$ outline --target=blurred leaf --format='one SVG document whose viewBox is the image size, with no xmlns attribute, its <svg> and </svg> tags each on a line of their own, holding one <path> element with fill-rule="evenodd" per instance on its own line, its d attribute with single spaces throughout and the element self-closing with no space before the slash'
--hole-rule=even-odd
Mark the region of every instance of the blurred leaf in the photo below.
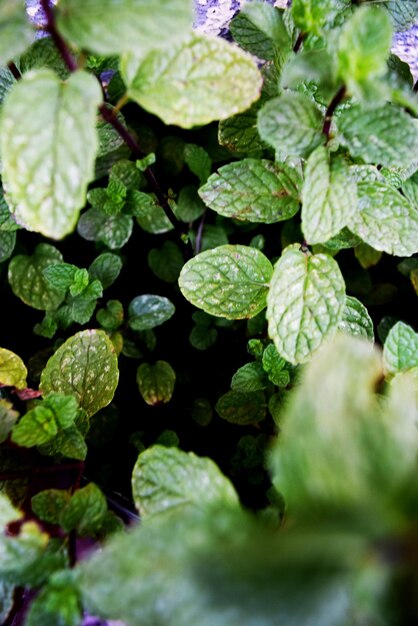
<svg viewBox="0 0 418 626">
<path fill-rule="evenodd" d="M 13 352 L 4 348 L 0 348 L 0 384 L 2 385 L 15 387 L 18 389 L 24 389 L 27 385 L 27 377 L 28 373 L 25 365 L 21 358 Z"/>
<path fill-rule="evenodd" d="M 174 389 L 176 377 L 175 372 L 169 363 L 165 361 L 159 360 L 153 365 L 146 363 L 142 363 L 138 368 L 136 378 L 139 390 L 142 397 L 147 404 L 153 406 L 160 404 L 169 402 L 172 396 Z"/>
<path fill-rule="evenodd" d="M 418 334 L 408 325 L 402 322 L 397 322 L 391 328 L 384 341 L 383 360 L 384 371 L 389 374 L 394 374 L 418 366 Z"/>
<path fill-rule="evenodd" d="M 18 0 L 6 0 L 2 2 L 0 9 L 0 42 L 0 65 L 5 65 L 15 57 L 24 51 L 32 41 L 34 36 L 33 31 L 29 23 L 27 18 L 24 4 Z"/>
<path fill-rule="evenodd" d="M 31 498 L 31 504 L 32 510 L 38 518 L 51 524 L 57 524 L 60 522 L 60 518 L 62 511 L 69 502 L 71 498 L 69 492 L 63 489 L 48 489 L 40 492 Z"/>
<path fill-rule="evenodd" d="M 220 397 L 215 406 L 215 409 L 219 416 L 229 422 L 241 425 L 256 424 L 265 418 L 266 414 L 266 401 L 263 391 L 245 392 L 231 390 Z"/>
</svg>

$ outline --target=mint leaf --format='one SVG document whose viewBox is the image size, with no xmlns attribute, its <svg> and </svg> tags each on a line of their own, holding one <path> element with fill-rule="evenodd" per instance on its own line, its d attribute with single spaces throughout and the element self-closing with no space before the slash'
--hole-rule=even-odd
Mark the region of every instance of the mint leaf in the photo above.
<svg viewBox="0 0 418 626">
<path fill-rule="evenodd" d="M 280 51 L 290 53 L 291 47 L 291 42 L 280 11 L 269 4 L 257 3 L 246 3 L 243 7 L 238 15 L 231 20 L 229 27 L 231 33 L 234 39 L 241 47 L 257 57 L 261 59 L 274 61 Z"/>
<path fill-rule="evenodd" d="M 205 183 L 210 174 L 212 162 L 208 154 L 204 148 L 195 144 L 187 144 L 184 149 L 184 155 L 185 161 L 191 171 L 198 177 L 201 184 Z"/>
<path fill-rule="evenodd" d="M 215 406 L 215 410 L 222 419 L 235 424 L 243 425 L 256 424 L 265 418 L 266 414 L 266 400 L 263 391 L 245 392 L 231 390 L 220 397 Z"/>
<path fill-rule="evenodd" d="M 65 263 L 55 263 L 57 264 L 50 265 L 43 270 L 43 274 L 54 289 L 65 292 L 69 289 L 73 282 L 77 271 L 77 267 L 71 264 Z"/>
<path fill-rule="evenodd" d="M 16 242 L 16 232 L 12 231 L 13 232 L 1 231 L 0 229 L 0 263 L 8 259 L 12 254 L 15 248 Z"/>
<path fill-rule="evenodd" d="M 18 389 L 25 389 L 27 385 L 27 369 L 21 358 L 13 352 L 4 348 L 0 348 L 0 384 L 2 385 L 15 387 Z"/>
<path fill-rule="evenodd" d="M 75 528 L 80 535 L 89 535 L 99 530 L 102 521 L 107 511 L 107 502 L 101 490 L 94 483 L 90 483 L 75 492 L 70 501 L 61 513 L 60 518 L 60 523 L 67 533 Z"/>
<path fill-rule="evenodd" d="M 61 79 L 66 80 L 69 76 L 70 72 L 51 37 L 43 37 L 38 39 L 20 56 L 19 69 L 22 74 L 34 69 L 45 68 L 52 69 Z"/>
<path fill-rule="evenodd" d="M 87 453 L 87 447 L 83 435 L 75 424 L 63 430 L 59 431 L 55 437 L 42 445 L 38 446 L 38 450 L 41 454 L 54 457 L 61 456 L 82 461 L 86 459 Z"/>
<path fill-rule="evenodd" d="M 415 0 L 383 0 L 381 6 L 388 11 L 394 27 L 397 32 L 406 30 L 412 26 L 416 20 L 418 12 L 418 8 Z"/>
<path fill-rule="evenodd" d="M 88 270 L 91 279 L 100 281 L 104 289 L 105 289 L 112 285 L 119 275 L 122 268 L 122 260 L 118 255 L 108 252 L 101 254 L 93 261 Z"/>
<path fill-rule="evenodd" d="M 15 85 L 5 101 L 2 113 L 1 130 L 2 173 L 5 188 L 12 201 L 16 218 L 24 224 L 27 229 L 37 231 L 50 238 L 61 239 L 74 229 L 79 211 L 85 203 L 87 185 L 93 178 L 97 141 L 95 126 L 96 110 L 102 97 L 99 85 L 94 77 L 82 71 L 72 74 L 66 82 L 61 82 L 52 70 L 41 69 L 28 73 Z M 35 107 L 37 115 L 32 115 Z"/>
<path fill-rule="evenodd" d="M 324 254 L 313 255 L 301 251 L 296 244 L 285 249 L 275 266 L 267 301 L 267 314 L 269 334 L 273 340 L 280 355 L 293 364 L 303 363 L 309 360 L 313 352 L 318 349 L 325 339 L 334 333 L 343 316 L 345 301 L 345 283 L 338 265 L 334 259 Z"/>
<path fill-rule="evenodd" d="M 124 317 L 124 313 L 123 306 L 120 301 L 116 300 L 111 300 L 107 302 L 105 309 L 99 309 L 97 312 L 96 317 L 98 321 L 102 327 L 108 330 L 116 330 L 123 322 Z"/>
<path fill-rule="evenodd" d="M 222 474 L 217 466 L 211 459 L 197 456 L 192 452 L 187 453 L 174 447 L 167 447 L 160 445 L 154 445 L 140 454 L 134 467 L 132 475 L 132 490 L 135 504 L 144 520 L 166 512 L 192 506 L 202 509 L 217 503 L 223 503 L 234 506 L 238 505 L 238 498 L 234 488 L 228 479 Z"/>
<path fill-rule="evenodd" d="M 154 274 L 160 279 L 166 282 L 173 283 L 177 281 L 181 270 L 184 264 L 184 260 L 183 255 L 179 247 L 175 243 L 168 241 L 163 244 L 161 248 L 152 248 L 148 254 L 148 264 Z"/>
<path fill-rule="evenodd" d="M 21 299 L 24 303 L 36 309 L 48 311 L 56 310 L 63 301 L 65 297 L 65 293 L 60 289 L 58 290 L 53 287 L 47 279 L 44 274 L 45 269 L 52 265 L 63 262 L 62 256 L 58 249 L 46 243 L 42 243 L 37 246 L 32 256 L 20 255 L 14 256 L 9 264 L 8 275 L 8 279 L 11 287 L 15 295 Z"/>
<path fill-rule="evenodd" d="M 260 138 L 257 127 L 257 116 L 262 100 L 258 100 L 245 111 L 232 116 L 220 121 L 218 127 L 218 139 L 220 144 L 233 152 L 241 152 L 248 154 L 260 151 L 266 149 L 266 144 Z"/>
<path fill-rule="evenodd" d="M 1 3 L 0 10 L 0 65 L 5 65 L 15 57 L 25 50 L 33 39 L 34 34 L 26 16 L 25 5 L 18 0 L 8 0 Z"/>
<path fill-rule="evenodd" d="M 129 326 L 134 330 L 138 331 L 152 329 L 162 324 L 172 317 L 176 309 L 169 299 L 161 296 L 147 294 L 138 296 L 131 301 L 128 308 L 129 322 Z"/>
<path fill-rule="evenodd" d="M 3 105 L 4 99 L 11 89 L 15 82 L 15 79 L 12 74 L 8 67 L 0 67 L 0 105 Z"/>
<path fill-rule="evenodd" d="M 150 49 L 172 46 L 178 40 L 184 38 L 184 34 L 192 27 L 193 18 L 192 3 L 187 0 L 127 0 L 120 1 L 115 4 L 112 0 L 102 0 L 99 4 L 93 0 L 62 0 L 58 6 L 57 17 L 59 29 L 65 37 L 77 44 L 80 48 L 90 50 L 98 54 L 109 55 L 132 51 L 140 55 L 146 53 Z"/>
<path fill-rule="evenodd" d="M 297 170 L 283 163 L 248 158 L 222 166 L 217 170 L 199 190 L 199 195 L 208 207 L 224 216 L 245 221 L 271 223 L 288 219 L 294 216 L 299 209 L 299 189 L 301 185 L 301 178 Z"/>
<path fill-rule="evenodd" d="M 232 376 L 231 385 L 232 390 L 242 392 L 252 392 L 266 389 L 268 385 L 268 380 L 262 364 L 257 362 L 251 362 L 253 363 L 248 363 L 238 369 L 236 373 Z"/>
<path fill-rule="evenodd" d="M 358 210 L 352 217 L 347 225 L 350 230 L 373 248 L 397 256 L 409 256 L 418 251 L 418 213 L 415 207 L 400 193 L 387 183 L 376 181 L 358 183 Z"/>
<path fill-rule="evenodd" d="M 180 289 L 186 299 L 194 305 L 212 315 L 229 319 L 251 318 L 265 308 L 268 286 L 272 273 L 272 265 L 265 255 L 255 248 L 239 245 L 224 245 L 201 253 L 189 261 L 184 265 L 179 278 Z"/>
<path fill-rule="evenodd" d="M 411 369 L 418 366 L 418 334 L 408 325 L 402 322 L 397 322 L 390 330 L 384 342 L 383 357 L 383 366 L 385 371 L 389 374 L 395 374 L 402 371 Z"/>
<path fill-rule="evenodd" d="M 415 161 L 418 150 L 418 126 L 415 119 L 406 112 L 390 103 L 365 109 L 359 105 L 353 105 L 343 111 L 337 121 L 338 129 L 338 137 L 341 143 L 347 147 L 353 157 L 359 157 L 367 162 L 374 163 L 389 167 L 394 166 L 407 168 Z"/>
<path fill-rule="evenodd" d="M 174 390 L 176 377 L 175 372 L 169 363 L 160 359 L 153 365 L 146 363 L 142 363 L 137 370 L 136 379 L 141 396 L 147 404 L 153 406 L 169 402 L 172 396 Z"/>
<path fill-rule="evenodd" d="M 20 229 L 20 227 L 13 218 L 4 196 L 3 188 L 0 191 L 0 231 L 8 232 L 12 232 Z"/>
<path fill-rule="evenodd" d="M 48 489 L 40 492 L 31 498 L 31 504 L 32 510 L 38 518 L 51 524 L 58 524 L 60 520 L 61 512 L 69 502 L 71 497 L 68 491 L 61 489 Z"/>
<path fill-rule="evenodd" d="M 215 120 L 221 120 L 246 109 L 259 97 L 262 79 L 254 60 L 243 51 L 220 38 L 211 38 L 195 34 L 188 41 L 165 51 L 154 51 L 142 60 L 134 64 L 135 72 L 128 59 L 122 60 L 121 70 L 131 98 L 148 111 L 158 116 L 167 124 L 173 124 L 185 128 L 207 124 Z"/>
<path fill-rule="evenodd" d="M 297 156 L 306 157 L 318 146 L 324 142 L 325 138 L 322 132 L 323 117 L 320 111 L 308 96 L 301 93 L 288 91 L 276 98 L 269 100 L 260 110 L 258 114 L 258 129 L 261 139 L 271 146 L 280 154 L 286 156 Z"/>
<path fill-rule="evenodd" d="M 350 296 L 346 296 L 346 299 L 343 317 L 338 326 L 339 330 L 349 335 L 363 337 L 373 342 L 374 340 L 374 333 L 373 322 L 366 308 L 357 298 Z"/>
<path fill-rule="evenodd" d="M 351 175 L 349 168 L 343 160 L 337 159 L 331 159 L 329 152 L 325 147 L 318 147 L 310 156 L 306 164 L 305 175 L 302 192 L 302 228 L 306 241 L 310 244 L 325 242 L 339 233 L 341 229 L 345 227 L 357 210 L 357 189 L 356 184 Z"/>
<path fill-rule="evenodd" d="M 6 441 L 19 416 L 19 413 L 13 409 L 13 404 L 1 398 L 0 403 L 0 444 Z"/>
<path fill-rule="evenodd" d="M 79 626 L 83 618 L 79 595 L 77 591 L 66 586 L 61 588 L 56 588 L 51 584 L 43 588 L 31 604 L 28 613 L 26 621 L 26 626 L 37 626 L 41 624 L 44 626 Z"/>
<path fill-rule="evenodd" d="M 66 340 L 49 360 L 41 376 L 40 388 L 45 395 L 55 391 L 74 396 L 89 417 L 111 402 L 118 382 L 118 365 L 113 345 L 105 333 L 100 330 L 86 330 L 78 333 Z"/>
</svg>

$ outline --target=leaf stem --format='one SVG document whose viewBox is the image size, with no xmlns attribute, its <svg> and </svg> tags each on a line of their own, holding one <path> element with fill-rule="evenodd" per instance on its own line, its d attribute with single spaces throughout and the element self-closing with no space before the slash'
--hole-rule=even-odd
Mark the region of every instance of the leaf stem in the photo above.
<svg viewBox="0 0 418 626">
<path fill-rule="evenodd" d="M 16 81 L 20 80 L 22 76 L 19 70 L 13 61 L 11 61 L 7 63 L 8 69 L 9 69 Z"/>
<path fill-rule="evenodd" d="M 299 32 L 298 36 L 294 45 L 293 50 L 294 53 L 297 53 L 300 49 L 306 36 L 306 33 L 302 32 Z"/>
<path fill-rule="evenodd" d="M 344 98 L 346 93 L 346 88 L 343 84 L 336 93 L 332 99 L 326 111 L 326 112 L 322 129 L 323 134 L 326 136 L 328 142 L 330 138 L 330 133 L 332 121 L 333 116 L 337 107 L 341 102 Z"/>
<path fill-rule="evenodd" d="M 49 2 L 49 0 L 40 0 L 41 6 L 46 18 L 45 30 L 50 34 L 65 64 L 70 72 L 75 72 L 78 68 L 76 60 L 70 52 L 66 43 L 57 29 L 54 11 Z"/>
</svg>

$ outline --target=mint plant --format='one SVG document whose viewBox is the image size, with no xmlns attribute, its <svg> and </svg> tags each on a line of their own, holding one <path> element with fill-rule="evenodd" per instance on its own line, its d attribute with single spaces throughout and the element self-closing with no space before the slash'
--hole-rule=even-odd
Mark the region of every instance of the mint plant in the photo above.
<svg viewBox="0 0 418 626">
<path fill-rule="evenodd" d="M 418 20 L 416 1 L 294 0 L 286 10 L 258 0 L 245 3 L 229 25 L 230 40 L 193 31 L 193 8 L 188 0 L 157 1 L 41 0 L 41 22 L 33 24 L 23 2 L 0 1 L 0 269 L 4 316 L 0 332 L 0 614 L 3 626 L 82 625 L 91 619 L 122 620 L 128 625 L 307 625 L 390 624 L 408 626 L 417 621 L 417 453 L 418 345 L 415 310 L 418 287 L 418 99 L 410 67 L 391 52 L 392 36 Z"/>
</svg>

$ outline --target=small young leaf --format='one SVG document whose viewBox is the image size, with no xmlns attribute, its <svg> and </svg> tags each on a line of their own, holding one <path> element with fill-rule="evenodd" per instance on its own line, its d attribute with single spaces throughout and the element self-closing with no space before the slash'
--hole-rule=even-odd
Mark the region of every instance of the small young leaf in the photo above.
<svg viewBox="0 0 418 626">
<path fill-rule="evenodd" d="M 324 339 L 334 333 L 343 316 L 345 301 L 345 283 L 337 263 L 330 257 L 323 254 L 313 255 L 302 252 L 296 244 L 285 249 L 275 266 L 267 301 L 267 317 L 269 325 L 269 335 L 273 340 L 280 355 L 293 364 L 303 363 L 309 360 L 312 354 L 323 343 Z"/>
<path fill-rule="evenodd" d="M 266 414 L 266 400 L 263 391 L 245 392 L 231 390 L 220 397 L 215 406 L 216 411 L 222 419 L 232 423 L 241 425 L 256 424 L 265 418 Z"/>
<path fill-rule="evenodd" d="M 48 361 L 46 366 L 42 373 L 40 387 L 45 395 L 53 391 L 75 396 L 81 408 L 84 408 L 89 417 L 111 402 L 118 383 L 118 370 L 117 359 L 113 345 L 105 333 L 100 330 L 85 330 L 76 334 L 65 341 Z"/>
<path fill-rule="evenodd" d="M 301 93 L 288 91 L 279 96 L 268 101 L 260 110 L 258 114 L 258 129 L 261 139 L 271 146 L 280 154 L 287 156 L 297 156 L 306 157 L 325 140 L 322 131 L 323 117 L 320 111 L 308 96 Z"/>
<path fill-rule="evenodd" d="M 299 189 L 301 185 L 301 177 L 296 170 L 282 163 L 247 158 L 240 161 L 230 163 L 218 169 L 199 190 L 199 194 L 206 205 L 221 215 L 244 221 L 270 223 L 288 219 L 294 216 L 299 209 Z"/>
<path fill-rule="evenodd" d="M 20 255 L 15 256 L 10 262 L 8 272 L 8 279 L 14 294 L 31 307 L 41 310 L 49 311 L 56 310 L 63 301 L 65 297 L 65 293 L 60 289 L 55 289 L 47 279 L 44 274 L 44 270 L 51 265 L 62 262 L 62 256 L 58 249 L 46 243 L 42 243 L 37 246 L 32 256 Z"/>
<path fill-rule="evenodd" d="M 107 502 L 101 490 L 94 484 L 94 483 L 90 483 L 75 492 L 70 501 L 60 515 L 60 525 L 68 532 L 76 528 L 80 535 L 90 535 L 98 530 L 107 510 Z"/>
<path fill-rule="evenodd" d="M 13 352 L 4 348 L 0 348 L 0 384 L 3 385 L 15 387 L 18 389 L 25 389 L 27 385 L 27 369 L 21 358 Z"/>
<path fill-rule="evenodd" d="M 163 403 L 169 402 L 172 396 L 174 389 L 176 377 L 174 370 L 168 362 L 160 360 L 153 365 L 146 363 L 142 363 L 138 368 L 136 378 L 139 390 L 141 395 L 147 404 L 153 406 Z"/>
<path fill-rule="evenodd" d="M 43 444 L 38 446 L 38 450 L 41 454 L 54 457 L 61 456 L 81 461 L 86 459 L 88 449 L 82 434 L 76 426 L 73 425 L 59 432 L 54 438 Z"/>
<path fill-rule="evenodd" d="M 109 300 L 106 305 L 106 309 L 99 309 L 97 312 L 96 317 L 101 326 L 107 330 L 115 330 L 120 327 L 123 322 L 124 316 L 124 312 L 122 303 L 118 300 Z"/>
<path fill-rule="evenodd" d="M 393 374 L 418 366 L 418 334 L 408 325 L 402 322 L 397 322 L 390 330 L 384 342 L 383 357 L 383 366 L 386 373 Z"/>
<path fill-rule="evenodd" d="M 115 254 L 107 252 L 100 255 L 93 261 L 88 270 L 91 280 L 95 279 L 100 281 L 104 289 L 108 288 L 117 278 L 122 268 L 122 261 L 120 257 Z"/>
<path fill-rule="evenodd" d="M 257 362 L 251 362 L 253 363 L 248 363 L 238 369 L 236 373 L 232 376 L 231 385 L 232 390 L 242 392 L 251 392 L 263 390 L 268 386 L 268 380 L 262 364 Z"/>
<path fill-rule="evenodd" d="M 265 308 L 268 285 L 271 278 L 273 269 L 271 263 L 263 253 L 254 248 L 241 245 L 224 245 L 214 249 L 203 252 L 187 262 L 180 273 L 179 282 L 180 289 L 186 299 L 199 308 L 212 315 L 229 319 L 251 318 Z"/>
<path fill-rule="evenodd" d="M 169 299 L 161 296 L 147 294 L 138 296 L 131 301 L 128 308 L 129 320 L 129 326 L 134 330 L 140 331 L 154 328 L 162 324 L 172 317 L 176 309 Z"/>
<path fill-rule="evenodd" d="M 387 166 L 408 167 L 415 161 L 418 150 L 418 126 L 413 118 L 406 112 L 390 103 L 365 109 L 359 105 L 353 105 L 343 111 L 338 119 L 338 137 L 341 143 L 347 147 L 353 157 L 359 157 L 366 162 Z"/>
<path fill-rule="evenodd" d="M 187 453 L 176 448 L 154 445 L 140 454 L 133 470 L 132 477 L 132 489 L 135 505 L 144 519 L 158 515 L 174 508 L 194 506 L 200 508 L 208 507 L 216 503 L 223 503 L 232 506 L 238 505 L 238 498 L 233 486 L 211 459 L 197 456 L 192 452 Z"/>
<path fill-rule="evenodd" d="M 95 78 L 83 71 L 76 72 L 65 82 L 61 82 L 52 70 L 42 69 L 27 73 L 14 87 L 5 101 L 2 113 L 1 135 L 2 173 L 5 188 L 12 201 L 17 220 L 22 222 L 27 229 L 37 231 L 50 238 L 60 239 L 73 230 L 77 221 L 79 211 L 85 203 L 86 189 L 94 174 L 94 161 L 97 149 L 96 122 L 96 110 L 102 99 L 100 88 Z M 37 115 L 32 115 L 35 107 Z"/>
<path fill-rule="evenodd" d="M 177 202 L 174 211 L 177 218 L 185 223 L 192 222 L 199 218 L 205 210 L 205 206 L 199 196 L 195 187 L 191 185 L 187 185 L 181 189 L 177 199 Z"/>
<path fill-rule="evenodd" d="M 25 12 L 25 5 L 18 0 L 7 0 L 6 2 L 2 2 L 0 8 L 0 65 L 4 66 L 15 57 L 24 51 L 34 38 L 34 34 Z"/>
<path fill-rule="evenodd" d="M 158 116 L 167 124 L 173 124 L 185 128 L 207 124 L 215 120 L 221 120 L 246 109 L 259 97 L 262 80 L 261 75 L 254 60 L 244 52 L 223 39 L 194 34 L 190 40 L 167 51 L 154 51 L 136 64 L 136 71 L 133 72 L 128 60 L 122 61 L 122 72 L 130 97 L 148 111 Z"/>
<path fill-rule="evenodd" d="M 69 502 L 71 497 L 68 491 L 61 489 L 48 489 L 38 493 L 32 497 L 31 502 L 32 510 L 38 518 L 51 524 L 58 524 L 60 521 L 60 517 L 63 510 Z"/>
<path fill-rule="evenodd" d="M 350 219 L 357 210 L 357 189 L 356 184 L 351 175 L 348 167 L 343 160 L 331 160 L 328 150 L 324 147 L 318 147 L 310 156 L 306 165 L 304 182 L 302 192 L 302 228 L 306 241 L 310 244 L 325 242 L 339 233 L 341 229 L 345 227 Z"/>
<path fill-rule="evenodd" d="M 373 342 L 374 340 L 374 333 L 373 322 L 366 308 L 357 298 L 350 296 L 346 296 L 346 301 L 342 320 L 341 321 L 338 326 L 338 330 L 349 335 L 363 337 Z"/>
</svg>

